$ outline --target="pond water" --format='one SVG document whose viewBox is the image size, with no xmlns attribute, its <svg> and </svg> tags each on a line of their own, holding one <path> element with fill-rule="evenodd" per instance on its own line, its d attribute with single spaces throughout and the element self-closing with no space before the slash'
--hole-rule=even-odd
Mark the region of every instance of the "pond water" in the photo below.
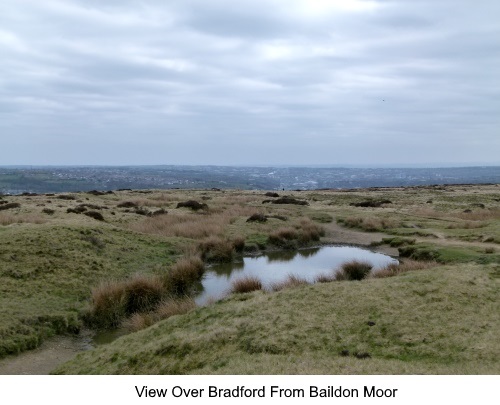
<svg viewBox="0 0 500 405">
<path fill-rule="evenodd" d="M 230 290 L 232 282 L 243 277 L 254 276 L 260 279 L 264 287 L 268 287 L 273 283 L 284 281 L 290 275 L 298 276 L 312 283 L 318 275 L 329 274 L 338 269 L 342 263 L 355 259 L 369 262 L 374 266 L 373 270 L 379 269 L 390 263 L 398 263 L 398 261 L 386 255 L 357 247 L 341 246 L 326 246 L 317 248 L 303 249 L 295 251 L 278 251 L 255 257 L 244 257 L 242 261 L 211 266 L 205 273 L 201 283 L 201 287 L 196 299 L 197 305 L 204 305 L 211 299 L 217 299 L 225 295 Z"/>
</svg>

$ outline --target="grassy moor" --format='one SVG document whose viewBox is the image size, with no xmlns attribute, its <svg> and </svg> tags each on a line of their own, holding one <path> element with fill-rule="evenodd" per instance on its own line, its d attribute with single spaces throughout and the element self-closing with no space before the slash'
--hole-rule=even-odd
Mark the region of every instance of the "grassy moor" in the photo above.
<svg viewBox="0 0 500 405">
<path fill-rule="evenodd" d="M 120 328 L 127 334 L 110 343 L 83 352 L 51 371 L 60 374 L 500 374 L 500 186 L 494 184 L 274 192 L 214 189 L 97 191 L 57 194 L 2 195 L 0 199 L 0 371 L 5 362 L 60 335 L 80 336 Z M 374 271 L 371 264 L 353 260 L 318 277 L 313 284 L 293 275 L 267 288 L 258 278 L 247 277 L 237 280 L 222 298 L 212 298 L 207 305 L 197 306 L 194 299 L 207 268 L 216 263 L 230 263 L 241 257 L 276 250 L 290 250 L 332 244 L 360 246 L 396 257 L 400 262 Z"/>
</svg>

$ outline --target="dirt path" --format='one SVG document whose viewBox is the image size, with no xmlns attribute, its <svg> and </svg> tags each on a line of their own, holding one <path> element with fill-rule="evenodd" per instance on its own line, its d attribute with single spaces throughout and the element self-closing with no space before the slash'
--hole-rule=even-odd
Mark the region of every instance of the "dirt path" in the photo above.
<svg viewBox="0 0 500 405">
<path fill-rule="evenodd" d="M 334 222 L 323 225 L 327 232 L 325 240 L 330 243 L 337 244 L 351 244 L 353 245 L 369 247 L 372 242 L 379 242 L 383 238 L 389 236 L 379 232 L 365 232 L 343 227 Z M 398 252 L 397 248 L 393 248 L 385 245 L 375 247 L 371 247 L 372 249 L 385 254 L 393 256 L 398 256 Z"/>
<path fill-rule="evenodd" d="M 90 332 L 83 332 L 76 336 L 57 336 L 46 341 L 39 348 L 13 356 L 9 356 L 0 360 L 0 375 L 47 375 L 59 365 L 71 359 L 80 352 L 87 350 L 92 349 Z"/>
</svg>

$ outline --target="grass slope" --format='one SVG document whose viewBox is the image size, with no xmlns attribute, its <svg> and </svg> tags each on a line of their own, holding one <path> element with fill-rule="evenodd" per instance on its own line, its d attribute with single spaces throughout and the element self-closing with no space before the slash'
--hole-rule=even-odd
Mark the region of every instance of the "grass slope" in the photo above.
<svg viewBox="0 0 500 405">
<path fill-rule="evenodd" d="M 292 373 L 309 374 L 397 374 L 436 373 L 455 374 L 500 373 L 500 347 L 497 341 L 500 331 L 498 296 L 500 285 L 500 267 L 468 264 L 459 266 L 444 266 L 385 279 L 371 279 L 355 282 L 344 281 L 295 288 L 273 293 L 258 292 L 235 296 L 205 308 L 201 308 L 186 315 L 171 318 L 140 332 L 122 338 L 107 346 L 79 355 L 72 361 L 57 369 L 55 373 L 82 374 L 284 374 Z"/>
</svg>

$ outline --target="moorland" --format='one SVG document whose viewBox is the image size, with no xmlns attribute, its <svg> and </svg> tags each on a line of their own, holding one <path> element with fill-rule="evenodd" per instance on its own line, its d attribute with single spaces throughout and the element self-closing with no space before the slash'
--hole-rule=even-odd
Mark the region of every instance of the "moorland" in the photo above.
<svg viewBox="0 0 500 405">
<path fill-rule="evenodd" d="M 500 186 L 492 184 L 274 192 L 214 189 L 180 190 L 134 190 L 8 195 L 0 196 L 0 357 L 11 358 L 57 336 L 124 328 L 130 333 L 109 344 L 83 352 L 52 371 L 57 374 L 494 374 L 500 373 L 500 309 L 499 304 L 500 274 Z M 330 244 L 345 244 L 361 246 L 398 257 L 399 264 L 351 278 L 348 267 L 333 270 L 313 283 L 291 278 L 274 289 L 265 288 L 256 280 L 243 280 L 222 298 L 197 307 L 192 294 L 199 284 L 207 265 L 272 250 L 292 250 Z M 363 263 L 349 263 L 359 270 Z"/>
</svg>

